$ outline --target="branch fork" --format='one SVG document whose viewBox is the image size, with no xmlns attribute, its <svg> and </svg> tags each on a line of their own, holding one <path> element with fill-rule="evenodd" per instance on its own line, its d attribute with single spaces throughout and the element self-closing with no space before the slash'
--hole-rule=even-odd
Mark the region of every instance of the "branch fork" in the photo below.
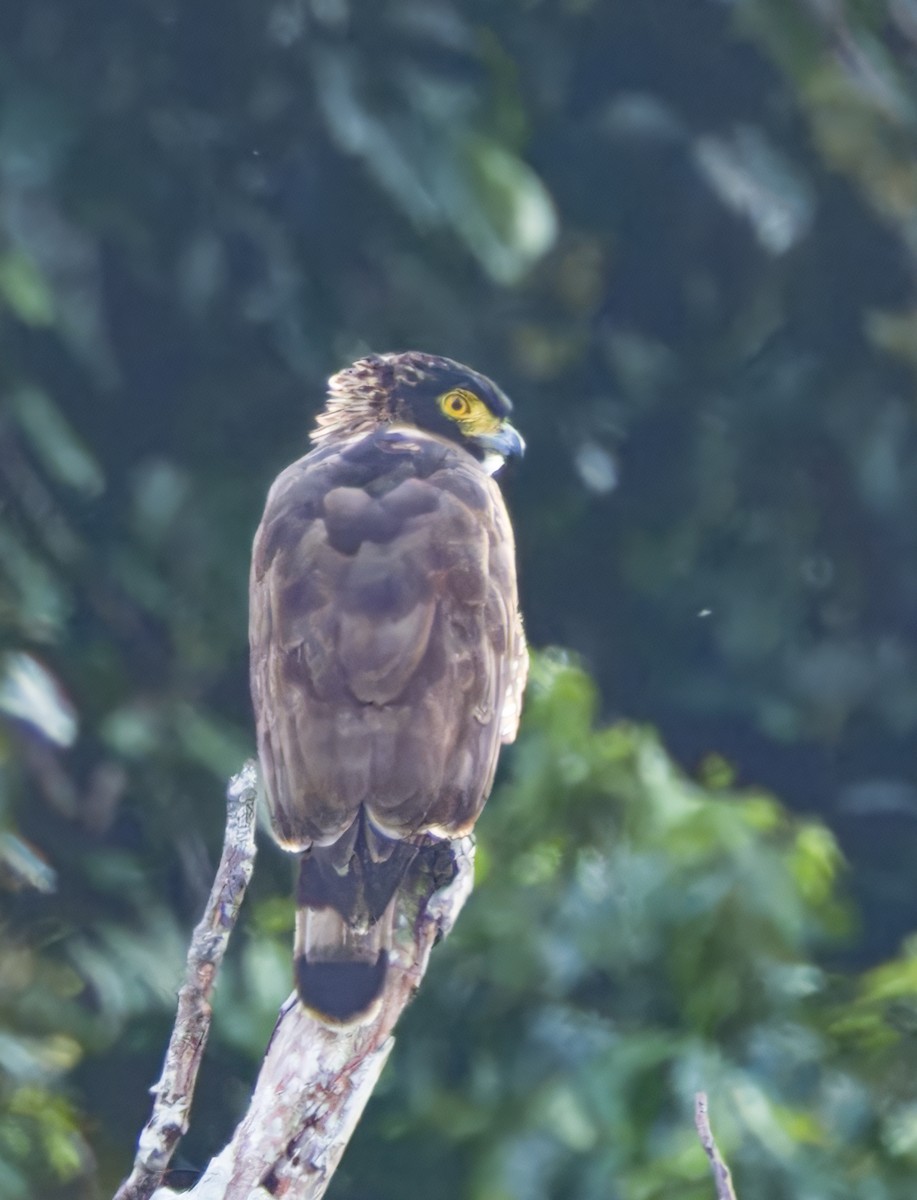
<svg viewBox="0 0 917 1200">
<path fill-rule="evenodd" d="M 445 842 L 400 898 L 393 947 L 382 1004 L 362 1022 L 341 1028 L 328 1026 L 302 1007 L 293 993 L 280 1010 L 249 1106 L 228 1145 L 211 1161 L 191 1191 L 179 1193 L 161 1185 L 176 1144 L 187 1128 L 192 1095 L 210 1026 L 212 988 L 252 870 L 255 851 L 254 839 L 257 768 L 251 761 L 229 783 L 227 822 L 223 852 L 205 912 L 193 935 L 176 1020 L 160 1081 L 153 1087 L 154 1111 L 140 1138 L 133 1170 L 116 1194 L 115 1200 L 257 1200 L 315 1200 L 323 1195 L 394 1045 L 393 1027 L 421 983 L 433 944 L 450 930 L 473 887 L 474 838 Z"/>
</svg>

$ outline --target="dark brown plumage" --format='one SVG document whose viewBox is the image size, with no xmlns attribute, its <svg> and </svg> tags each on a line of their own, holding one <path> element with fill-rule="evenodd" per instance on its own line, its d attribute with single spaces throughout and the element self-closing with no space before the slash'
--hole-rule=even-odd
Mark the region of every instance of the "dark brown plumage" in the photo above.
<svg viewBox="0 0 917 1200">
<path fill-rule="evenodd" d="M 399 886 L 423 847 L 470 832 L 491 788 L 500 744 L 515 737 L 528 663 L 518 610 L 512 528 L 491 469 L 508 453 L 521 453 L 522 442 L 506 418 L 511 405 L 491 381 L 449 360 L 410 353 L 370 356 L 332 378 L 311 453 L 288 467 L 275 481 L 255 540 L 251 580 L 251 675 L 260 760 L 273 831 L 281 846 L 301 853 L 296 941 L 296 981 L 304 1003 L 327 1018 L 346 1022 L 370 1009 L 383 988 Z"/>
</svg>

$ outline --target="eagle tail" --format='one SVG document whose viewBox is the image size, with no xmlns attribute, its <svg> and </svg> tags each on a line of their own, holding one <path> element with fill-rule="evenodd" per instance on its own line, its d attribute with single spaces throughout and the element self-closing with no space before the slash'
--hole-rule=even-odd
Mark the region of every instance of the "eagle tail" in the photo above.
<svg viewBox="0 0 917 1200">
<path fill-rule="evenodd" d="M 399 886 L 419 850 L 416 846 L 380 835 L 361 813 L 343 837 L 328 847 L 315 846 L 301 855 L 297 895 L 297 915 L 294 953 L 296 986 L 302 1003 L 327 1023 L 346 1025 L 368 1017 L 383 994 L 391 952 Z"/>
<path fill-rule="evenodd" d="M 331 908 L 316 909 L 307 907 L 298 909 L 295 953 L 295 980 L 301 1002 L 320 1018 L 334 1024 L 345 1025 L 370 1015 L 384 990 L 391 947 L 392 918 L 395 901 L 394 897 L 382 919 L 363 932 L 354 931 L 340 914 Z"/>
</svg>

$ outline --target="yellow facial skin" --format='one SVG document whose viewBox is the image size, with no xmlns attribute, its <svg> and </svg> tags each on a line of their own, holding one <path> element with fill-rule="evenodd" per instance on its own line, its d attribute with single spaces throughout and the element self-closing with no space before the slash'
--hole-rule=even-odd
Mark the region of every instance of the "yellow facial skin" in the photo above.
<svg viewBox="0 0 917 1200">
<path fill-rule="evenodd" d="M 438 404 L 445 416 L 457 423 L 465 437 L 473 437 L 494 434 L 500 429 L 501 419 L 491 412 L 489 408 L 473 393 L 464 389 L 453 389 L 439 397 Z"/>
</svg>

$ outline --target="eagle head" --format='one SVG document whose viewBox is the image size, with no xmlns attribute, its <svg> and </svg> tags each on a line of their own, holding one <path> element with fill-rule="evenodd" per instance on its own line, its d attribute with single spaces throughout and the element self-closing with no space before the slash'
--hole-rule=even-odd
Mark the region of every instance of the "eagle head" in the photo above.
<svg viewBox="0 0 917 1200">
<path fill-rule="evenodd" d="M 334 439 L 368 432 L 384 423 L 417 427 L 457 442 L 493 470 L 506 458 L 524 453 L 524 440 L 508 420 L 513 406 L 503 391 L 487 377 L 451 359 L 414 351 L 367 355 L 330 378 L 325 409 L 319 416 L 311 438 L 317 446 Z"/>
</svg>

